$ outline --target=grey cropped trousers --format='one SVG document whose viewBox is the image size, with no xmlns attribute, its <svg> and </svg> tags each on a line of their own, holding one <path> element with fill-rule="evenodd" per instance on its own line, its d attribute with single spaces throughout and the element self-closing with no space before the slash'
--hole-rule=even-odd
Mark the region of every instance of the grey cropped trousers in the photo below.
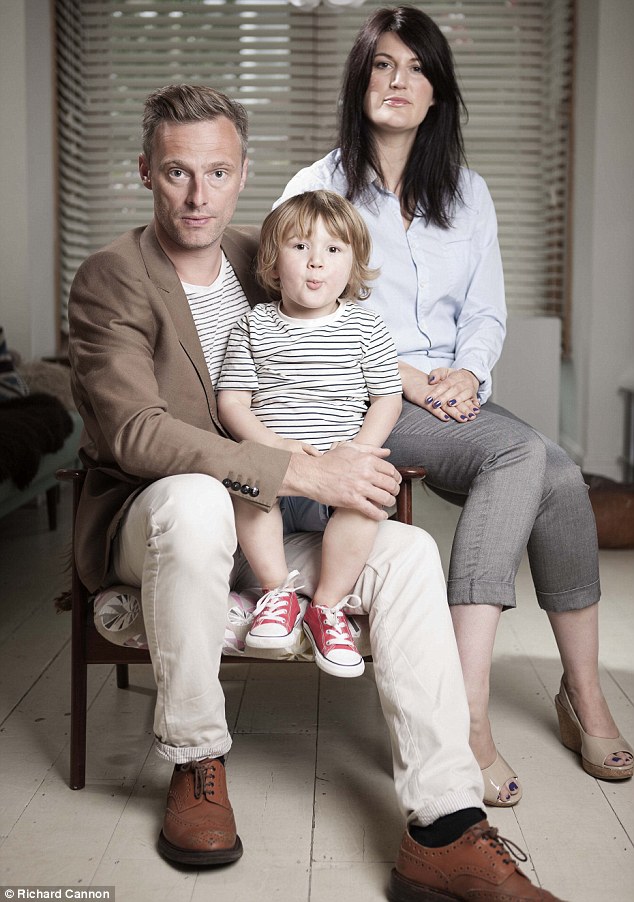
<svg viewBox="0 0 634 902">
<path fill-rule="evenodd" d="M 560 447 L 503 408 L 488 401 L 474 420 L 464 424 L 439 420 L 423 409 L 404 401 L 402 415 L 385 444 L 391 451 L 390 462 L 397 466 L 419 465 L 426 467 L 428 487 L 462 508 L 453 543 L 448 580 L 448 604 L 490 604 L 515 607 L 515 577 L 526 548 L 539 605 L 548 612 L 561 612 L 583 608 L 599 601 L 600 591 L 596 526 L 585 483 L 578 467 Z"/>
</svg>

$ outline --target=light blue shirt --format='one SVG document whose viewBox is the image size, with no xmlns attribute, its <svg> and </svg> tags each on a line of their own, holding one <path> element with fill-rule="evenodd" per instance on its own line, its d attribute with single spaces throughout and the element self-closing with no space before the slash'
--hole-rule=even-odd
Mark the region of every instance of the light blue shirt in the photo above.
<svg viewBox="0 0 634 902">
<path fill-rule="evenodd" d="M 464 201 L 456 210 L 450 230 L 427 224 L 417 216 L 406 230 L 403 224 L 398 197 L 375 182 L 370 183 L 368 201 L 356 201 L 355 205 L 368 226 L 373 244 L 371 267 L 380 268 L 380 275 L 372 285 L 372 296 L 364 304 L 379 313 L 393 337 L 400 359 L 426 372 L 440 366 L 472 371 L 480 381 L 479 396 L 484 403 L 491 394 L 491 371 L 500 356 L 506 331 L 506 312 L 502 266 L 497 236 L 497 222 L 493 203 L 485 182 L 477 173 L 463 168 L 460 185 Z M 339 151 L 333 151 L 324 158 L 297 173 L 287 185 L 282 196 L 276 203 L 308 190 L 329 189 L 345 196 L 348 184 L 339 165 Z"/>
</svg>

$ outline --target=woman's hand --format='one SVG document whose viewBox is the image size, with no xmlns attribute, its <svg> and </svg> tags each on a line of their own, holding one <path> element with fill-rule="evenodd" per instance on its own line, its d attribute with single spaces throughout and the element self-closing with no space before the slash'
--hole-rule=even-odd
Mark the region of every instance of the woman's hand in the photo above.
<svg viewBox="0 0 634 902">
<path fill-rule="evenodd" d="M 437 368 L 427 374 L 401 362 L 399 367 L 403 384 L 404 397 L 410 402 L 423 408 L 442 421 L 447 422 L 452 419 L 458 423 L 467 423 L 474 419 L 480 411 L 480 403 L 477 399 L 478 381 L 474 374 L 464 369 Z"/>
</svg>

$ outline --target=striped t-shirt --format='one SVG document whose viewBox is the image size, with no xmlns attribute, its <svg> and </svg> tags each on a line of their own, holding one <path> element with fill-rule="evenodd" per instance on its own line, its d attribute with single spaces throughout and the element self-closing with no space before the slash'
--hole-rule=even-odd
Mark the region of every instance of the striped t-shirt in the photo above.
<svg viewBox="0 0 634 902">
<path fill-rule="evenodd" d="M 293 319 L 280 313 L 277 304 L 259 304 L 237 322 L 232 331 L 217 388 L 252 391 L 251 409 L 258 418 L 278 435 L 307 442 L 325 452 L 333 442 L 351 440 L 358 432 L 369 404 L 369 396 L 400 394 L 401 386 L 394 344 L 379 316 L 353 302 L 341 303 L 331 316 L 313 319 Z"/>
<path fill-rule="evenodd" d="M 209 286 L 199 286 L 183 283 L 183 288 L 187 297 L 194 321 L 202 347 L 212 383 L 215 387 L 219 376 L 226 350 L 230 332 L 239 317 L 249 310 L 248 302 L 231 264 L 223 254 L 220 272 L 216 280 Z"/>
</svg>

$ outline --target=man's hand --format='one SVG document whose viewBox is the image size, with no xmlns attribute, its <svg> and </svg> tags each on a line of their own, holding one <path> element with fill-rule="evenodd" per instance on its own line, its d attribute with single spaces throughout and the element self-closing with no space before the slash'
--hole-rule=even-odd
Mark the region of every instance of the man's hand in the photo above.
<svg viewBox="0 0 634 902">
<path fill-rule="evenodd" d="M 384 459 L 390 452 L 386 449 L 358 446 L 353 447 L 344 443 L 316 458 L 303 454 L 293 454 L 280 491 L 280 495 L 298 495 L 308 497 L 330 506 L 356 510 L 373 520 L 387 519 L 387 513 L 383 508 L 391 506 L 399 490 L 401 478 L 397 470 Z"/>
<path fill-rule="evenodd" d="M 404 396 L 408 401 L 425 409 L 437 418 L 446 422 L 452 419 L 459 423 L 467 423 L 474 419 L 480 411 L 480 403 L 477 398 L 479 383 L 475 375 L 464 369 L 437 368 L 427 374 L 401 362 L 399 366 L 403 383 Z"/>
</svg>

